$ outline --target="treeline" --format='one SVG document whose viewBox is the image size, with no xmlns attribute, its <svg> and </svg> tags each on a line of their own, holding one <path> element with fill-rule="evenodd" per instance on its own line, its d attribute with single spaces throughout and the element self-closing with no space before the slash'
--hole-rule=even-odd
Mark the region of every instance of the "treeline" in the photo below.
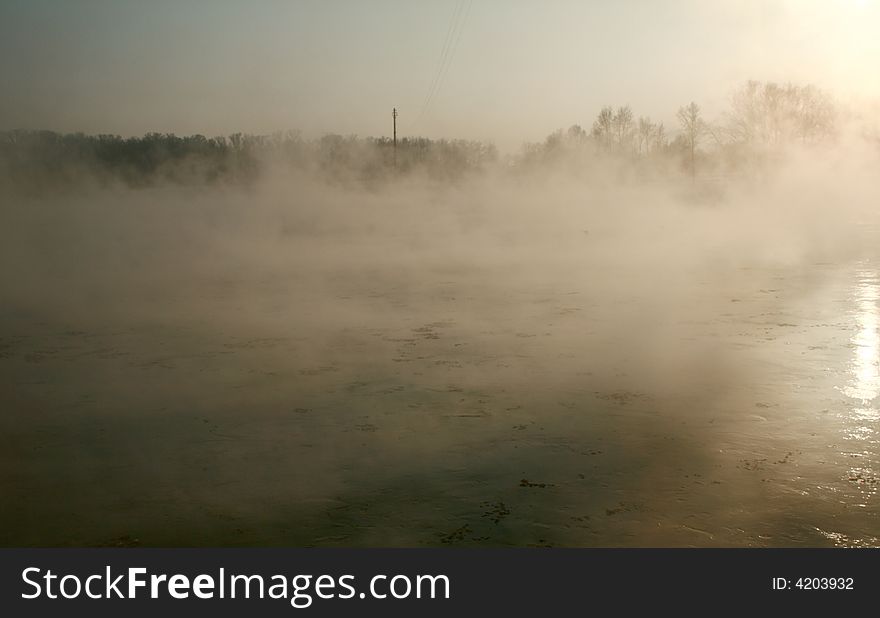
<svg viewBox="0 0 880 618">
<path fill-rule="evenodd" d="M 129 138 L 112 135 L 61 134 L 49 131 L 0 131 L 0 186 L 26 192 L 65 190 L 88 183 L 113 184 L 140 187 L 170 182 L 180 184 L 252 183 L 269 169 L 297 170 L 340 183 L 373 183 L 418 174 L 444 182 L 502 163 L 493 144 L 463 140 L 433 140 L 419 137 L 399 139 L 395 155 L 392 139 L 335 135 L 306 140 L 297 131 L 263 136 L 236 134 L 225 137 L 183 136 L 155 133 Z M 636 116 L 629 105 L 602 107 L 589 129 L 576 125 L 555 132 L 539 143 L 526 144 L 518 155 L 504 158 L 502 169 L 515 174 L 540 169 L 565 169 L 605 175 L 610 160 L 626 173 L 713 175 L 764 169 L 788 147 L 826 144 L 838 137 L 841 113 L 829 94 L 813 86 L 749 81 L 731 95 L 729 108 L 712 121 L 706 119 L 696 102 L 680 107 L 670 127 L 647 116 Z"/>
<path fill-rule="evenodd" d="M 327 180 L 342 182 L 372 182 L 403 174 L 423 173 L 439 180 L 450 180 L 494 162 L 499 157 L 494 145 L 468 140 L 432 140 L 424 138 L 405 138 L 398 141 L 396 153 L 391 139 L 333 135 L 307 140 L 294 131 L 264 136 L 236 134 L 227 137 L 183 136 L 153 133 L 140 137 L 125 138 L 115 135 L 62 134 L 50 131 L 13 130 L 0 133 L 0 180 L 13 189 L 27 192 L 66 189 L 86 183 L 109 184 L 118 183 L 135 188 L 165 183 L 201 185 L 205 184 L 254 182 L 267 170 L 277 166 L 324 176 Z"/>
<path fill-rule="evenodd" d="M 643 168 L 660 169 L 680 168 L 692 174 L 701 170 L 730 172 L 763 163 L 789 146 L 825 143 L 836 138 L 839 112 L 829 94 L 813 86 L 749 81 L 732 94 L 729 109 L 713 122 L 705 119 L 699 105 L 693 102 L 678 109 L 674 126 L 669 127 L 647 116 L 636 117 L 629 105 L 617 107 L 605 106 L 600 110 L 589 131 L 578 125 L 553 133 L 540 143 L 526 145 L 515 163 L 526 168 L 547 163 L 557 163 L 578 154 L 623 160 Z"/>
</svg>

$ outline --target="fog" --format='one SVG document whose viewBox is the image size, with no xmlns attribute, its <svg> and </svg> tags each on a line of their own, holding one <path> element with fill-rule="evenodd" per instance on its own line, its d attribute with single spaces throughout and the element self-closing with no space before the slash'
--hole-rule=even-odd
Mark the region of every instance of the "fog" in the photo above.
<svg viewBox="0 0 880 618">
<path fill-rule="evenodd" d="M 389 141 L 256 140 L 250 168 L 237 145 L 213 173 L 201 154 L 124 167 L 68 146 L 86 138 L 6 133 L 0 218 L 0 381 L 3 545 L 735 545 L 876 545 L 878 347 L 876 223 L 878 145 L 863 125 L 841 119 L 833 129 L 783 140 L 778 132 L 738 134 L 736 122 L 700 123 L 690 154 L 686 136 L 645 146 L 603 133 L 600 115 L 591 132 L 569 129 L 506 158 L 471 142 L 401 142 L 395 168 Z M 66 144 L 61 164 L 48 155 L 45 144 Z"/>
<path fill-rule="evenodd" d="M 517 148 L 522 140 L 537 140 L 564 122 L 586 122 L 611 96 L 670 123 L 683 98 L 693 98 L 713 116 L 727 105 L 728 92 L 745 79 L 811 81 L 842 96 L 879 99 L 880 87 L 876 66 L 880 45 L 876 34 L 880 5 L 873 0 L 679 0 L 618 3 L 569 1 L 542 3 L 505 0 L 445 0 L 417 5 L 397 0 L 375 0 L 371 3 L 262 0 L 255 5 L 213 0 L 135 2 L 7 0 L 0 5 L 0 71 L 4 76 L 4 97 L 0 98 L 0 128 L 27 128 L 139 135 L 151 131 L 212 135 L 236 132 L 264 133 L 299 128 L 313 137 L 329 132 L 376 135 L 386 133 L 391 106 L 399 107 L 402 134 L 494 140 L 504 151 Z M 441 67 L 450 30 L 457 31 L 444 79 L 425 111 L 425 99 Z"/>
</svg>

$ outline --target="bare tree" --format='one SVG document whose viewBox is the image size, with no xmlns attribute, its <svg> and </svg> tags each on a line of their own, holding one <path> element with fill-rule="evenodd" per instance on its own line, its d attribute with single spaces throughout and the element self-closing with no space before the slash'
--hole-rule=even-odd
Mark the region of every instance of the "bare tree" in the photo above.
<svg viewBox="0 0 880 618">
<path fill-rule="evenodd" d="M 579 147 L 587 140 L 587 132 L 578 124 L 573 124 L 567 131 L 566 136 L 569 143 L 574 146 Z"/>
<path fill-rule="evenodd" d="M 770 82 L 749 81 L 734 93 L 731 100 L 731 110 L 728 116 L 728 133 L 735 142 L 752 146 L 777 147 L 798 139 L 804 143 L 817 141 L 833 134 L 836 111 L 830 96 L 812 85 L 798 86 L 790 84 L 782 85 Z"/>
<path fill-rule="evenodd" d="M 689 150 L 691 174 L 695 176 L 695 154 L 698 143 L 705 131 L 705 124 L 700 114 L 700 108 L 696 103 L 692 102 L 678 110 L 677 117 L 681 126 L 682 135 Z"/>
<path fill-rule="evenodd" d="M 613 118 L 613 123 L 618 147 L 622 153 L 626 150 L 625 146 L 631 142 L 632 133 L 633 115 L 631 108 L 628 105 L 619 107 Z"/>
<path fill-rule="evenodd" d="M 642 155 L 642 145 L 645 145 L 646 154 L 650 154 L 651 138 L 655 129 L 655 126 L 648 117 L 640 117 L 638 121 L 637 135 L 638 137 L 638 154 Z"/>
<path fill-rule="evenodd" d="M 795 128 L 802 142 L 812 141 L 833 135 L 837 112 L 830 95 L 812 85 L 798 87 L 797 94 L 797 115 Z"/>
<path fill-rule="evenodd" d="M 592 130 L 593 135 L 606 151 L 610 148 L 612 137 L 614 117 L 613 109 L 609 106 L 606 106 L 601 109 L 597 118 L 594 122 Z"/>
<path fill-rule="evenodd" d="M 668 146 L 668 137 L 663 123 L 659 122 L 654 129 L 652 138 L 653 144 L 653 152 L 661 152 Z"/>
</svg>

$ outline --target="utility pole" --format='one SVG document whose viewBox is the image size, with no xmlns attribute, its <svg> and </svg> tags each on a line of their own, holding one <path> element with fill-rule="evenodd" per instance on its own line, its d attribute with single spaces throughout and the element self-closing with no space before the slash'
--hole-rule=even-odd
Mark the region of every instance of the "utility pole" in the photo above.
<svg viewBox="0 0 880 618">
<path fill-rule="evenodd" d="M 394 168 L 397 169 L 397 139 L 396 122 L 398 114 L 396 108 L 393 108 L 392 116 L 393 118 L 393 160 Z"/>
</svg>

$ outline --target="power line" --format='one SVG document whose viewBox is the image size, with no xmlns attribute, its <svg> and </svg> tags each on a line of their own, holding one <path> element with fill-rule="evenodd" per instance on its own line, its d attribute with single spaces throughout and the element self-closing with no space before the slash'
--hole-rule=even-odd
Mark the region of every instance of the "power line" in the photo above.
<svg viewBox="0 0 880 618">
<path fill-rule="evenodd" d="M 465 25 L 467 21 L 473 2 L 473 0 L 468 0 L 467 4 L 456 39 L 453 42 L 445 68 L 440 76 L 437 87 L 435 90 L 435 94 L 440 91 L 443 82 L 453 61 L 463 34 Z"/>
<path fill-rule="evenodd" d="M 437 70 L 431 82 L 420 112 L 414 124 L 418 123 L 425 114 L 447 73 L 462 33 L 473 0 L 459 0 L 454 9 L 442 48 Z"/>
<path fill-rule="evenodd" d="M 435 91 L 440 76 L 447 61 L 449 50 L 462 8 L 465 0 L 458 0 L 451 17 L 449 25 L 447 29 L 437 66 L 437 69 L 430 83 L 415 124 L 421 119 L 424 114 Z"/>
</svg>

